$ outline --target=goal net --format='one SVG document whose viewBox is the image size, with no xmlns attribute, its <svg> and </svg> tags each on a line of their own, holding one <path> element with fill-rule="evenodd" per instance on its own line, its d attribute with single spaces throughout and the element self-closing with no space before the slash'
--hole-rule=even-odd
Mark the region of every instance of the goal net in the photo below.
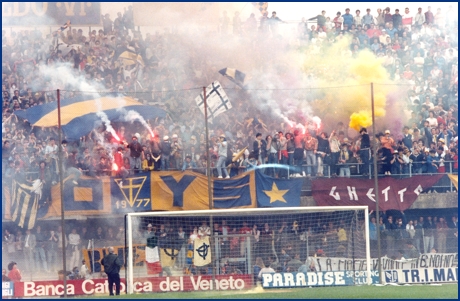
<svg viewBox="0 0 460 301">
<path fill-rule="evenodd" d="M 315 272 L 320 273 L 343 271 L 349 275 L 370 274 L 370 256 L 368 222 L 368 208 L 364 206 L 348 207 L 316 207 L 237 209 L 163 212 L 129 213 L 126 217 L 126 281 L 128 293 L 142 292 L 142 283 L 149 282 L 152 286 L 151 291 L 180 291 L 234 289 L 248 289 L 263 282 L 265 278 L 261 277 L 261 269 L 270 267 L 277 273 Z M 354 279 L 343 285 L 365 284 Z M 209 281 L 203 285 L 203 279 Z"/>
</svg>

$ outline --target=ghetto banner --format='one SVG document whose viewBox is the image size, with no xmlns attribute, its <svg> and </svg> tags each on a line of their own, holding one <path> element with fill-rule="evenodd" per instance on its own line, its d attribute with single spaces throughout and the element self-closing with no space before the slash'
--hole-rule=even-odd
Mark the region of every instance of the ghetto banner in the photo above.
<svg viewBox="0 0 460 301">
<path fill-rule="evenodd" d="M 339 182 L 335 179 L 317 179 L 312 181 L 312 194 L 315 201 L 318 206 L 350 206 L 363 205 L 368 206 L 370 210 L 376 210 L 376 195 L 378 192 L 379 198 L 379 208 L 383 211 L 394 209 L 394 210 L 403 211 L 411 207 L 411 206 L 417 198 L 419 194 L 429 189 L 445 175 L 418 175 L 410 178 L 402 179 L 396 179 L 389 177 L 379 179 L 379 191 L 375 193 L 374 183 L 374 179 L 357 179 L 341 178 Z"/>
</svg>

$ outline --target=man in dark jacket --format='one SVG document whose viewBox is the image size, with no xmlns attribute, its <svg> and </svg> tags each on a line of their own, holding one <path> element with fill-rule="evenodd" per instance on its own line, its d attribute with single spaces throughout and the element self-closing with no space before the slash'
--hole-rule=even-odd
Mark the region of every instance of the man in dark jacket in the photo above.
<svg viewBox="0 0 460 301">
<path fill-rule="evenodd" d="M 132 138 L 132 142 L 128 144 L 129 143 L 125 143 L 125 144 L 130 150 L 130 165 L 131 167 L 134 171 L 134 173 L 139 173 L 142 168 L 142 160 L 144 156 L 143 151 L 142 145 L 140 144 L 138 140 L 140 136 L 137 132 Z"/>
<path fill-rule="evenodd" d="M 395 13 L 393 16 L 393 26 L 394 28 L 398 28 L 399 25 L 402 24 L 402 15 L 399 14 L 399 9 L 397 9 L 396 8 Z"/>
<path fill-rule="evenodd" d="M 119 271 L 122 265 L 122 262 L 118 256 L 118 255 L 114 254 L 114 248 L 109 246 L 108 250 L 109 254 L 104 257 L 101 262 L 104 267 L 104 270 L 108 277 L 109 292 L 110 296 L 113 296 L 113 284 L 115 284 L 116 290 L 116 295 L 120 295 L 120 278 Z"/>
</svg>

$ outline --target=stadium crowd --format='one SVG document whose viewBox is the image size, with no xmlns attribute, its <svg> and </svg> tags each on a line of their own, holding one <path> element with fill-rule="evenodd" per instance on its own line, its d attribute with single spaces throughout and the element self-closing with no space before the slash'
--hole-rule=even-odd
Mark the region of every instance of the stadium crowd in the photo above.
<svg viewBox="0 0 460 301">
<path fill-rule="evenodd" d="M 12 112 L 54 101 L 56 97 L 46 77 L 39 77 L 39 66 L 44 64 L 50 67 L 67 62 L 90 82 L 102 84 L 108 91 L 131 93 L 146 103 L 155 103 L 169 112 L 168 118 L 149 121 L 156 134 L 151 138 L 148 130 L 137 124 L 114 124 L 118 135 L 131 144 L 117 145 L 103 126 L 77 141 L 63 142 L 66 161 L 65 168 L 75 168 L 90 176 L 111 175 L 114 160 L 120 173 L 132 173 L 144 170 L 187 169 L 204 169 L 206 165 L 204 127 L 200 126 L 198 110 L 194 104 L 191 92 L 177 93 L 173 90 L 186 89 L 210 74 L 204 65 L 202 74 L 197 74 L 200 62 L 196 56 L 191 68 L 177 69 L 166 54 L 169 50 L 187 46 L 180 36 L 168 32 L 144 35 L 134 29 L 130 9 L 112 22 L 109 15 L 104 16 L 103 29 L 90 31 L 86 37 L 81 29 L 65 28 L 44 37 L 38 31 L 2 32 L 3 123 L 2 172 L 8 180 L 17 168 L 27 173 L 28 181 L 40 177 L 51 183 L 57 180 L 57 133 L 55 128 L 31 128 L 27 121 L 17 119 Z M 298 40 L 290 46 L 295 48 L 300 43 L 311 44 L 321 48 L 334 43 L 343 36 L 351 36 L 351 52 L 369 49 L 383 59 L 383 64 L 396 83 L 410 83 L 404 102 L 411 111 L 411 116 L 399 133 L 377 132 L 375 137 L 379 146 L 380 173 L 393 174 L 457 172 L 457 148 L 458 115 L 457 102 L 457 55 L 456 24 L 439 10 L 434 15 L 430 8 L 424 13 L 411 14 L 407 8 L 402 16 L 397 8 L 393 15 L 387 7 L 383 12 L 351 15 L 349 10 L 330 21 L 325 12 L 316 17 L 317 25 L 310 26 L 304 19 L 298 26 Z M 271 168 L 266 172 L 276 177 L 301 176 L 332 176 L 369 175 L 373 155 L 371 151 L 373 143 L 365 129 L 353 138 L 346 124 L 324 125 L 332 129 L 330 134 L 313 126 L 312 120 L 304 120 L 306 131 L 297 130 L 261 114 L 255 103 L 247 102 L 248 94 L 241 92 L 235 102 L 234 109 L 219 117 L 211 129 L 210 140 L 211 165 L 220 177 L 222 167 L 231 164 L 230 177 L 259 164 L 271 163 L 287 165 L 290 169 Z M 276 34 L 280 21 L 275 12 L 270 19 L 264 13 L 258 27 L 253 27 L 253 15 L 233 31 L 234 35 L 247 35 L 258 31 L 258 40 L 283 39 Z M 148 63 L 140 74 L 138 65 L 126 66 L 129 71 L 118 65 L 113 55 L 125 49 L 141 54 Z M 82 46 L 65 54 L 56 45 L 60 42 Z M 231 155 L 240 151 L 248 147 L 238 162 L 231 162 Z M 61 97 L 72 97 L 78 92 L 63 90 Z M 219 33 L 224 35 L 227 27 L 221 24 Z M 178 105 L 182 101 L 190 101 L 189 105 Z M 46 171 L 39 173 L 42 162 Z M 274 120 L 270 124 L 262 120 Z"/>
<path fill-rule="evenodd" d="M 231 33 L 228 18 L 223 18 L 216 36 L 240 36 L 252 41 L 250 48 L 258 50 L 275 41 L 292 49 L 299 47 L 312 47 L 321 50 L 346 37 L 350 39 L 350 56 L 367 49 L 382 59 L 382 63 L 395 83 L 409 84 L 406 97 L 400 100 L 412 114 L 397 134 L 381 128 L 372 137 L 364 127 L 358 135 L 351 135 L 346 121 L 323 126 L 331 131 L 315 128 L 313 120 L 297 120 L 305 125 L 306 131 L 292 128 L 277 117 L 264 115 L 248 93 L 242 90 L 236 92 L 233 108 L 215 120 L 210 131 L 211 166 L 216 177 L 228 176 L 225 166 L 230 166 L 229 178 L 261 164 L 279 164 L 266 169 L 267 174 L 282 178 L 293 176 L 370 176 L 373 156 L 378 156 L 380 175 L 434 173 L 456 173 L 458 169 L 458 49 L 457 20 L 439 9 L 434 13 L 430 8 L 419 8 L 417 13 L 388 8 L 351 14 L 349 9 L 331 19 L 325 11 L 313 19 L 318 23 L 313 25 L 304 19 L 298 24 L 297 39 L 287 41 L 277 32 L 282 23 L 274 11 L 271 18 L 266 12 L 258 21 L 253 14 L 244 22 L 235 16 Z M 194 101 L 198 90 L 190 88 L 214 81 L 217 68 L 209 66 L 200 56 L 192 56 L 188 65 L 179 68 L 170 54 L 177 49 L 188 49 L 188 42 L 176 32 L 145 33 L 135 30 L 131 7 L 112 21 L 108 14 L 104 15 L 102 29 L 85 33 L 70 26 L 45 36 L 38 30 L 2 31 L 2 185 L 11 185 L 13 178 L 28 181 L 39 179 L 44 183 L 42 203 L 51 201 L 51 185 L 58 182 L 57 145 L 58 134 L 56 128 L 31 127 L 29 123 L 16 117 L 13 112 L 56 101 L 53 83 L 39 72 L 41 66 L 53 67 L 69 62 L 75 73 L 84 77 L 88 82 L 101 85 L 108 91 L 132 95 L 144 103 L 156 105 L 168 111 L 167 118 L 148 121 L 155 134 L 153 138 L 140 123 L 111 123 L 124 144 L 118 143 L 102 125 L 77 141 L 62 141 L 66 172 L 73 174 L 76 186 L 80 174 L 97 177 L 113 175 L 125 176 L 144 171 L 193 169 L 204 172 L 207 164 L 204 127 L 198 120 L 203 118 Z M 32 231 L 37 241 L 36 247 L 18 242 L 24 234 L 5 233 L 5 237 L 16 237 L 14 242 L 3 240 L 4 255 L 17 256 L 22 249 L 25 267 L 34 262 L 44 270 L 52 269 L 53 256 L 59 256 L 61 229 L 42 231 L 37 228 Z M 119 65 L 114 54 L 126 50 L 142 55 L 145 67 Z M 80 247 L 87 245 L 83 228 L 68 233 L 67 239 L 72 246 L 72 234 Z M 419 252 L 427 252 L 436 244 L 423 244 L 419 241 L 415 246 Z M 70 98 L 81 92 L 63 88 L 61 98 Z M 80 45 L 66 53 L 58 43 Z M 81 257 L 74 255 L 69 266 L 79 266 Z M 115 232 L 101 229 L 96 232 L 105 232 L 104 237 L 116 237 Z M 242 157 L 232 163 L 232 155 L 242 152 Z M 381 222 L 391 228 L 393 224 L 389 219 Z M 372 152 L 374 143 L 378 144 L 377 155 Z M 391 245 L 391 234 L 384 237 Z M 265 259 L 275 254 L 261 254 Z M 332 224 L 332 231 L 341 232 Z"/>
</svg>

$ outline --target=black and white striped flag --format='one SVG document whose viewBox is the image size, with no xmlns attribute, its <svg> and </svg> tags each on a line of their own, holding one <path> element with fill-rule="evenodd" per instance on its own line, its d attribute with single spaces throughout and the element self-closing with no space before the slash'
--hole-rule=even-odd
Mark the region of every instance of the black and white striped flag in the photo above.
<svg viewBox="0 0 460 301">
<path fill-rule="evenodd" d="M 208 120 L 211 124 L 215 117 L 222 113 L 227 111 L 232 108 L 232 106 L 226 94 L 221 85 L 218 81 L 214 81 L 213 83 L 206 88 L 206 96 Z M 203 91 L 195 100 L 202 113 L 204 114 L 204 96 Z"/>
</svg>

